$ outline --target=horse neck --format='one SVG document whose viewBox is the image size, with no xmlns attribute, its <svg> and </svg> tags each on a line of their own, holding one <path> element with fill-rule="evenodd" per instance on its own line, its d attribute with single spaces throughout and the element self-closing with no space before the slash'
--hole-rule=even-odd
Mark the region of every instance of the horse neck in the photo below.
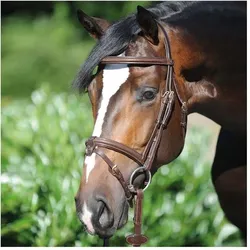
<svg viewBox="0 0 250 250">
<path fill-rule="evenodd" d="M 220 125 L 229 129 L 244 132 L 246 129 L 246 41 L 243 34 L 239 40 L 242 44 L 237 44 L 237 39 L 231 39 L 231 41 L 227 41 L 227 34 L 216 42 L 216 39 L 211 39 L 204 29 L 203 34 L 198 38 L 192 35 L 182 28 L 166 27 L 170 40 L 172 56 L 174 61 L 175 76 L 180 93 L 186 98 L 188 106 L 189 113 L 197 112 L 211 119 Z"/>
</svg>

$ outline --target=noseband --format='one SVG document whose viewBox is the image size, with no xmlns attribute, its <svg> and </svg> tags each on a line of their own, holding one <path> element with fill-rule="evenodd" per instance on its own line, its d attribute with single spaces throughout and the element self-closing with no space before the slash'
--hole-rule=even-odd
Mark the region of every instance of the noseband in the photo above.
<svg viewBox="0 0 250 250">
<path fill-rule="evenodd" d="M 142 154 L 139 153 L 133 149 L 123 144 L 110 139 L 92 136 L 86 142 L 86 155 L 91 156 L 93 152 L 101 157 L 107 164 L 110 173 L 117 178 L 124 190 L 126 198 L 131 207 L 133 206 L 133 199 L 136 195 L 134 219 L 134 234 L 127 237 L 127 241 L 134 246 L 139 246 L 147 241 L 147 237 L 141 234 L 141 225 L 142 209 L 143 191 L 149 186 L 151 179 L 151 169 L 160 144 L 163 132 L 167 127 L 171 115 L 173 110 L 175 94 L 182 105 L 181 110 L 181 121 L 180 125 L 182 128 L 183 136 L 183 140 L 185 139 L 187 118 L 187 105 L 181 98 L 177 90 L 177 89 L 173 74 L 173 61 L 171 56 L 170 45 L 167 33 L 161 24 L 157 21 L 158 24 L 164 35 L 164 39 L 166 54 L 166 58 L 157 57 L 153 58 L 145 57 L 131 57 L 127 56 L 123 57 L 113 56 L 108 56 L 101 61 L 101 64 L 120 64 L 141 65 L 159 65 L 166 66 L 167 68 L 165 91 L 161 98 L 161 107 L 153 130 L 149 140 Z M 105 148 L 122 154 L 131 159 L 139 165 L 131 175 L 129 182 L 126 181 L 123 176 L 117 165 L 111 161 L 107 155 L 100 148 Z M 145 174 L 146 178 L 143 189 L 136 189 L 133 184 L 136 174 Z"/>
</svg>

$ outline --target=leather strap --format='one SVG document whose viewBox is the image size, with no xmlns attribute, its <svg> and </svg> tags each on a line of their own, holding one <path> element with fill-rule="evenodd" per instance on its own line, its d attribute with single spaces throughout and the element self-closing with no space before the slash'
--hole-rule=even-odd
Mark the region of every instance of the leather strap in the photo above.
<svg viewBox="0 0 250 250">
<path fill-rule="evenodd" d="M 124 178 L 121 172 L 117 166 L 117 165 L 112 162 L 100 149 L 96 148 L 95 147 L 94 152 L 97 154 L 107 163 L 109 167 L 109 171 L 113 176 L 117 178 L 117 179 L 120 183 L 124 190 L 126 198 L 128 201 L 130 205 L 130 207 L 132 207 L 132 203 L 131 202 L 133 198 L 133 195 L 130 190 L 128 186 L 128 185 L 124 179 Z"/>
<path fill-rule="evenodd" d="M 113 140 L 107 138 L 95 137 L 90 137 L 86 143 L 88 155 L 91 155 L 91 151 L 93 151 L 94 147 L 98 146 L 99 147 L 105 148 L 122 154 L 128 157 L 133 160 L 138 164 L 142 166 L 144 162 L 141 155 L 136 151 L 129 147 L 124 144 L 122 144 Z"/>
<path fill-rule="evenodd" d="M 142 65 L 165 65 L 163 66 L 169 65 L 173 66 L 173 60 L 166 58 L 154 57 L 156 58 L 144 57 L 132 57 L 128 56 L 124 57 L 110 56 L 108 56 L 103 59 L 102 58 L 101 64 L 123 64 Z"/>
<path fill-rule="evenodd" d="M 143 191 L 140 189 L 138 189 L 137 192 L 135 204 L 134 215 L 134 234 L 127 236 L 126 239 L 128 243 L 135 247 L 139 247 L 140 246 L 148 241 L 148 238 L 144 235 L 141 232 L 142 217 L 143 207 Z"/>
</svg>

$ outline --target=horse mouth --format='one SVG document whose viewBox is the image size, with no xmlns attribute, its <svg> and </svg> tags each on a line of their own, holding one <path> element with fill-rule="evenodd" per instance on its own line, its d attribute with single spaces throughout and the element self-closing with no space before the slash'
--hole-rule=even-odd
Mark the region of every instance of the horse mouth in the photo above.
<svg viewBox="0 0 250 250">
<path fill-rule="evenodd" d="M 84 223 L 82 223 L 82 224 L 84 231 L 86 231 L 88 234 L 93 236 L 94 234 L 95 236 L 95 233 L 90 231 Z"/>
</svg>

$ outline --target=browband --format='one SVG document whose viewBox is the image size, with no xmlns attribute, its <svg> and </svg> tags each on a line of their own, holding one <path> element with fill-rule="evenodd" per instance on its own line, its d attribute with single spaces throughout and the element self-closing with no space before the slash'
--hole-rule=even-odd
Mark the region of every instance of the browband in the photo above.
<svg viewBox="0 0 250 250">
<path fill-rule="evenodd" d="M 171 59 L 158 57 L 154 58 L 146 57 L 132 57 L 128 56 L 124 57 L 111 56 L 107 56 L 99 63 L 104 64 L 124 64 L 143 65 L 164 65 L 164 66 L 168 65 L 173 66 L 173 60 Z"/>
</svg>

